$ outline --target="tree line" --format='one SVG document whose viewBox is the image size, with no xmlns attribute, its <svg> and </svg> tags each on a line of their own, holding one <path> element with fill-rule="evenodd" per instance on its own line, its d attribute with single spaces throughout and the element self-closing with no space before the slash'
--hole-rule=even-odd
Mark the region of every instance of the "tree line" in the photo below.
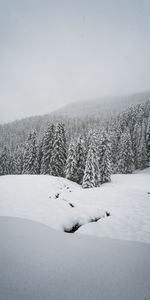
<svg viewBox="0 0 150 300">
<path fill-rule="evenodd" d="M 0 175 L 13 174 L 45 174 L 64 177 L 82 185 L 83 188 L 96 187 L 106 182 L 109 182 L 112 173 L 131 173 L 136 169 L 142 169 L 148 167 L 150 162 L 150 101 L 135 106 L 120 114 L 116 117 L 111 119 L 100 127 L 100 123 L 91 126 L 91 130 L 86 131 L 86 128 L 81 128 L 78 137 L 68 137 L 64 124 L 60 122 L 56 124 L 52 123 L 48 124 L 43 133 L 39 135 L 37 130 L 31 131 L 23 144 L 19 144 L 12 150 L 5 145 L 1 146 L 0 157 Z"/>
</svg>

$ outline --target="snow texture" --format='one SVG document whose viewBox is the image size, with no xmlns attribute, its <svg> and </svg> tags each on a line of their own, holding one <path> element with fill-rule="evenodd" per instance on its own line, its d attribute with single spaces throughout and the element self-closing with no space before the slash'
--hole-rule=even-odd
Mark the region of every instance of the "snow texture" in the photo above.
<svg viewBox="0 0 150 300">
<path fill-rule="evenodd" d="M 87 189 L 82 189 L 79 185 L 68 180 L 67 179 L 44 175 L 34 175 L 0 176 L 0 216 L 10 216 L 24 218 L 42 223 L 52 228 L 63 231 L 68 231 L 77 224 L 82 225 L 75 233 L 105 237 L 116 239 L 138 241 L 146 243 L 150 243 L 150 168 L 132 174 L 122 175 L 113 175 L 111 183 L 102 184 L 99 188 Z M 98 222 L 91 222 L 92 220 L 100 218 Z M 106 212 L 110 213 L 110 217 L 106 217 Z"/>
<path fill-rule="evenodd" d="M 1 267 L 0 278 L 0 299 L 3 300 L 51 300 L 86 300 L 96 299 L 107 300 L 150 300 L 150 261 L 149 257 L 150 251 L 150 246 L 143 243 L 118 241 L 114 240 L 61 233 L 53 230 L 43 225 L 26 220 L 7 217 L 0 217 L 0 235 L 1 239 L 0 254 L 0 263 Z"/>
</svg>

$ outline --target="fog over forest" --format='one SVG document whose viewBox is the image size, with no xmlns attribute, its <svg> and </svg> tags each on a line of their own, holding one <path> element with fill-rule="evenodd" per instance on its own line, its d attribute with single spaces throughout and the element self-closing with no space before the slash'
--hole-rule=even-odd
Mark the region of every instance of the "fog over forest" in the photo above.
<svg viewBox="0 0 150 300">
<path fill-rule="evenodd" d="M 3 123 L 27 116 L 49 113 L 74 101 L 94 99 L 101 99 L 105 96 L 124 95 L 129 95 L 133 93 L 149 90 L 150 66 L 150 37 L 149 33 L 150 23 L 150 2 L 146 0 L 142 1 L 136 0 L 124 1 L 116 0 L 112 1 L 83 0 L 79 1 L 61 0 L 52 1 L 42 0 L 26 0 L 21 1 L 15 0 L 8 0 L 4 1 L 0 1 L 0 62 L 1 66 L 0 71 L 0 123 Z"/>
</svg>

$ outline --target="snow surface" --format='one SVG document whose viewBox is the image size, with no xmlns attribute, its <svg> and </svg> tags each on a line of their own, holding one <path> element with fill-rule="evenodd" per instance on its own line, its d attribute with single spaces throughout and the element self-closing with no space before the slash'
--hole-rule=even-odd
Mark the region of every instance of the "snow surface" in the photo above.
<svg viewBox="0 0 150 300">
<path fill-rule="evenodd" d="M 0 300 L 51 300 L 86 300 L 96 299 L 105 300 L 150 300 L 150 246 L 142 243 L 120 241 L 108 239 L 61 233 L 53 230 L 41 224 L 35 223 L 31 221 L 7 217 L 0 217 L 0 235 L 1 239 L 0 254 L 0 264 L 1 268 L 0 275 Z"/>
<path fill-rule="evenodd" d="M 150 243 L 150 167 L 144 171 L 140 171 L 130 175 L 113 175 L 111 183 L 104 184 L 99 188 L 87 189 L 83 189 L 77 184 L 66 179 L 49 176 L 37 175 L 0 176 L 0 215 L 18 217 L 28 219 L 39 222 L 58 230 L 71 229 L 75 224 L 83 225 L 75 232 L 90 235 L 94 235 L 102 237 L 108 237 L 116 239 L 139 241 L 147 243 Z M 98 222 L 89 223 L 96 218 L 101 218 Z M 106 218 L 106 211 L 110 212 L 110 216 Z M 73 208 L 69 204 L 74 205 Z"/>
</svg>

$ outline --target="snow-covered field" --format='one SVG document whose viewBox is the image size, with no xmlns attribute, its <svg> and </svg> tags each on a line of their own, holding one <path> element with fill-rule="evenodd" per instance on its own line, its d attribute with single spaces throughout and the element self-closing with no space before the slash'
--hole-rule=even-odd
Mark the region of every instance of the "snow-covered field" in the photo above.
<svg viewBox="0 0 150 300">
<path fill-rule="evenodd" d="M 122 241 L 61 233 L 53 230 L 43 225 L 31 221 L 7 217 L 0 217 L 0 236 L 1 240 L 0 253 L 0 300 L 43 300 L 94 300 L 98 299 L 103 300 L 150 300 L 150 261 L 149 257 L 150 251 L 150 246 L 142 243 Z"/>
<path fill-rule="evenodd" d="M 150 242 L 150 169 L 130 175 L 112 175 L 112 182 L 97 188 L 84 190 L 78 185 L 62 178 L 47 176 L 29 176 L 25 175 L 17 176 L 0 176 L 0 182 L 0 273 L 0 300 L 50 300 L 86 300 L 96 299 L 107 300 L 150 300 L 150 245 L 145 245 Z M 76 230 L 74 234 L 68 234 L 58 231 L 67 231 L 72 230 L 73 226 Z M 98 236 L 102 238 L 85 236 L 84 234 Z M 132 240 L 132 242 L 120 240 Z"/>
<path fill-rule="evenodd" d="M 98 188 L 84 190 L 78 185 L 65 179 L 49 176 L 40 175 L 0 176 L 0 216 L 10 216 L 23 218 L 39 222 L 62 231 L 69 230 L 76 225 L 83 225 L 75 232 L 103 237 L 110 237 L 116 239 L 139 241 L 147 243 L 150 243 L 150 168 L 131 175 L 113 175 L 111 183 L 105 184 Z M 110 212 L 110 216 L 106 215 Z"/>
</svg>

